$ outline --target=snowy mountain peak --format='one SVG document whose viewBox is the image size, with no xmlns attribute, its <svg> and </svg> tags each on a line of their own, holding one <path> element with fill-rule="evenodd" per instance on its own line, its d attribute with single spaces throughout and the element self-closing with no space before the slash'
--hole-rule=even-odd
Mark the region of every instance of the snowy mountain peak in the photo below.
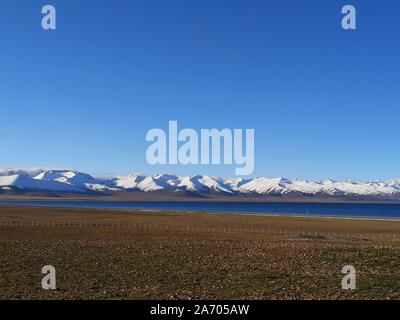
<svg viewBox="0 0 400 320">
<path fill-rule="evenodd" d="M 133 174 L 108 178 L 96 178 L 88 174 L 68 169 L 34 169 L 30 170 L 22 169 L 0 169 L 0 192 L 17 189 L 22 190 L 41 190 L 63 192 L 128 192 L 132 191 L 143 192 L 184 192 L 209 194 L 214 193 L 223 195 L 250 196 L 266 197 L 271 196 L 285 197 L 291 195 L 313 197 L 319 196 L 338 197 L 358 197 L 378 199 L 389 199 L 400 200 L 400 179 L 394 179 L 384 182 L 377 181 L 367 182 L 323 180 L 316 182 L 297 179 L 256 177 L 251 179 L 212 177 L 206 175 L 180 176 L 168 174 L 160 174 L 149 176 L 142 174 Z"/>
</svg>

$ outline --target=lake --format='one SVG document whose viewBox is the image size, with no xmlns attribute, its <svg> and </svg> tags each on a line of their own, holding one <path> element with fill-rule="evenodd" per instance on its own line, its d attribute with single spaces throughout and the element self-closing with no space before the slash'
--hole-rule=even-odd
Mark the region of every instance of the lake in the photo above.
<svg viewBox="0 0 400 320">
<path fill-rule="evenodd" d="M 90 208 L 121 209 L 130 210 L 156 210 L 205 212 L 224 213 L 239 213 L 264 214 L 304 215 L 317 216 L 348 217 L 390 218 L 400 218 L 400 204 L 362 204 L 310 203 L 276 203 L 242 202 L 160 202 L 147 202 L 135 201 L 129 202 L 107 201 L 16 201 L 12 200 L 8 201 L 1 200 L 0 205 L 36 206 L 57 207 Z"/>
</svg>

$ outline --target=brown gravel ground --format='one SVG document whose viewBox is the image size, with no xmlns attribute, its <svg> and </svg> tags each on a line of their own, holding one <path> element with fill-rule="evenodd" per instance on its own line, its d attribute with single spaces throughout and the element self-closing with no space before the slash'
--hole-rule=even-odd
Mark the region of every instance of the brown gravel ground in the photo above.
<svg viewBox="0 0 400 320">
<path fill-rule="evenodd" d="M 228 227 L 268 228 L 339 233 L 351 232 L 369 234 L 387 233 L 400 235 L 400 222 L 347 220 L 314 218 L 271 217 L 228 215 L 136 212 L 42 208 L 0 207 L 0 299 L 396 299 L 400 298 L 400 240 L 367 240 L 362 237 L 350 239 L 265 234 L 261 232 L 234 232 L 182 231 L 159 229 L 131 229 L 104 227 L 69 227 L 9 226 L 4 222 L 17 221 L 65 222 L 82 223 L 89 222 L 129 224 L 144 224 L 207 227 Z M 57 291 L 48 291 L 41 289 L 41 267 L 49 264 L 55 266 L 57 273 Z M 357 289 L 351 291 L 341 290 L 341 268 L 349 263 L 357 269 Z"/>
</svg>

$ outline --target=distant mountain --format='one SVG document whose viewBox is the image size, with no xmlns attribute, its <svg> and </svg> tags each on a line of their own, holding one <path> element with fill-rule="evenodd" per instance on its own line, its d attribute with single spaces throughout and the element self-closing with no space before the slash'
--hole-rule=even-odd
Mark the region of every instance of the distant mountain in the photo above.
<svg viewBox="0 0 400 320">
<path fill-rule="evenodd" d="M 69 170 L 49 170 L 41 173 L 33 178 L 34 180 L 47 181 L 54 181 L 72 186 L 84 191 L 106 191 L 119 190 L 110 186 L 107 180 L 105 185 L 102 181 L 98 180 L 88 174 L 73 171 Z"/>
<path fill-rule="evenodd" d="M 376 200 L 400 200 L 400 179 L 395 179 L 384 182 L 375 181 L 371 182 L 338 181 L 328 180 L 316 182 L 294 179 L 260 177 L 249 179 L 212 177 L 204 175 L 188 176 L 182 176 L 163 174 L 149 176 L 141 174 L 134 174 L 109 178 L 96 178 L 88 174 L 71 170 L 23 169 L 0 169 L 0 190 L 4 192 L 17 190 L 21 192 L 27 191 L 70 192 L 80 193 L 139 192 L 147 193 L 156 192 L 208 195 L 218 194 L 222 196 L 230 196 L 281 197 L 316 198 L 320 197 L 329 198 L 357 198 Z"/>
<path fill-rule="evenodd" d="M 22 174 L 15 174 L 17 175 L 4 176 L 0 176 L 0 187 L 5 190 L 13 189 L 32 190 L 60 191 L 69 192 L 83 192 L 84 190 L 72 185 L 56 181 L 50 181 L 38 180 Z"/>
<path fill-rule="evenodd" d="M 83 192 L 106 191 L 116 191 L 120 189 L 108 186 L 108 180 L 106 185 L 100 181 L 87 174 L 68 170 L 49 170 L 31 169 L 27 170 L 21 169 L 0 169 L 3 175 L 0 175 L 0 188 L 4 190 L 16 190 L 35 191 L 40 190 L 47 191 L 70 192 Z M 6 172 L 12 175 L 4 175 Z"/>
</svg>

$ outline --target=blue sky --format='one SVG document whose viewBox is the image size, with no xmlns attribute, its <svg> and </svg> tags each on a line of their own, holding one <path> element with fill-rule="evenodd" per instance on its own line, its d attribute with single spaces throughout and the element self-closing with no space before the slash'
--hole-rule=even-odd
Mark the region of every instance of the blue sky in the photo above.
<svg viewBox="0 0 400 320">
<path fill-rule="evenodd" d="M 144 155 L 149 144 L 145 140 L 146 132 L 153 127 L 167 129 L 169 120 L 177 120 L 180 128 L 255 128 L 255 176 L 319 179 L 325 178 L 367 180 L 384 179 L 400 176 L 399 122 L 400 116 L 400 70 L 399 57 L 400 5 L 398 1 L 274 0 L 263 1 L 179 0 L 130 1 L 124 0 L 49 0 L 45 1 L 3 0 L 0 5 L 0 31 L 2 42 L 0 53 L 0 167 L 71 167 L 97 175 L 137 172 L 149 173 L 166 172 L 189 175 L 198 173 L 226 176 L 234 176 L 234 166 L 149 166 Z M 54 4 L 57 10 L 57 31 L 41 30 L 41 7 L 46 4 Z M 341 28 L 341 7 L 351 3 L 357 8 L 357 31 L 346 31 Z"/>
</svg>

